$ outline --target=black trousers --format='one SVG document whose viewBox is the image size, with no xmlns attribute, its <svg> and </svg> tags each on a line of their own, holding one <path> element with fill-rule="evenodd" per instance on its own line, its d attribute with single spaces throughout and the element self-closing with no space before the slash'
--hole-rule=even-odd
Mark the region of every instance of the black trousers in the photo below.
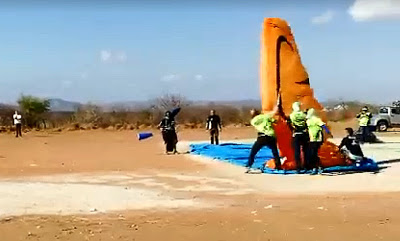
<svg viewBox="0 0 400 241">
<path fill-rule="evenodd" d="M 308 168 L 313 169 L 311 168 L 316 168 L 320 167 L 320 159 L 318 153 L 319 150 L 322 144 L 322 142 L 310 142 L 309 145 L 309 151 L 308 156 L 309 154 L 309 159 Z"/>
<path fill-rule="evenodd" d="M 212 129 L 211 128 L 210 133 L 211 144 L 212 144 L 216 143 L 214 144 L 219 145 L 219 133 L 218 129 Z"/>
<path fill-rule="evenodd" d="M 22 124 L 16 124 L 16 137 L 22 137 Z"/>
<path fill-rule="evenodd" d="M 162 134 L 164 142 L 166 146 L 166 152 L 172 152 L 176 151 L 176 145 L 178 141 L 177 139 L 177 135 L 175 131 L 173 130 L 168 130 L 166 131 L 162 131 Z"/>
<path fill-rule="evenodd" d="M 302 168 L 301 157 L 301 150 L 303 150 L 304 158 L 304 166 L 307 170 L 308 168 L 308 162 L 309 142 L 309 137 L 307 133 L 295 133 L 294 137 L 293 138 L 292 143 L 294 151 L 296 164 L 297 169 L 299 170 Z"/>
<path fill-rule="evenodd" d="M 363 126 L 359 127 L 361 128 L 362 139 L 361 141 L 363 142 L 367 142 L 370 134 L 369 126 Z"/>
<path fill-rule="evenodd" d="M 276 168 L 281 168 L 281 164 L 278 150 L 277 145 L 277 141 L 275 137 L 274 137 L 263 135 L 258 137 L 256 141 L 253 145 L 250 154 L 246 167 L 250 167 L 253 165 L 255 157 L 259 150 L 266 146 L 267 147 L 271 149 L 273 156 L 275 160 L 275 164 Z"/>
</svg>

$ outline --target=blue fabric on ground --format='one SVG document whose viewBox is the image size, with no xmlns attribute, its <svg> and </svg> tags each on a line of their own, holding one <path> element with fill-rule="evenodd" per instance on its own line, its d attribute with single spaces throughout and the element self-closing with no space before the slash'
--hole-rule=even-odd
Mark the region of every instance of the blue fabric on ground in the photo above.
<svg viewBox="0 0 400 241">
<path fill-rule="evenodd" d="M 218 145 L 202 144 L 191 144 L 191 153 L 208 157 L 226 162 L 240 166 L 246 166 L 248 158 L 252 145 L 253 144 L 245 144 L 227 143 Z M 337 166 L 326 168 L 322 171 L 325 173 L 334 172 L 355 172 L 376 171 L 379 169 L 377 163 L 371 159 L 367 159 L 359 164 L 361 165 L 359 166 L 352 165 L 348 166 Z M 253 165 L 253 168 L 261 168 L 265 162 L 265 161 L 273 158 L 272 152 L 269 148 L 265 147 L 258 152 Z M 288 171 L 265 168 L 263 173 L 276 174 L 295 174 L 297 171 Z"/>
</svg>

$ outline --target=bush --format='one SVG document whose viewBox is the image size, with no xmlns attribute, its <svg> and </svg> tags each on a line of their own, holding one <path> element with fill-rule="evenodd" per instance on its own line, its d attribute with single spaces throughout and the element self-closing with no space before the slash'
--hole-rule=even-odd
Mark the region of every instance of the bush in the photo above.
<svg viewBox="0 0 400 241">
<path fill-rule="evenodd" d="M 18 103 L 24 115 L 24 118 L 26 122 L 26 125 L 31 128 L 36 127 L 38 126 L 39 122 L 40 121 L 45 124 L 44 118 L 44 114 L 48 112 L 50 109 L 50 104 L 49 100 L 36 97 L 32 96 L 25 96 L 23 95 L 19 98 Z"/>
</svg>

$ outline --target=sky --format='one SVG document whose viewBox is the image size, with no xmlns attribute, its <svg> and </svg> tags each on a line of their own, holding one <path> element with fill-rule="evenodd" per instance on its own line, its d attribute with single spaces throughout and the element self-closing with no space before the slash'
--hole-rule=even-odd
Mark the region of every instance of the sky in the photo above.
<svg viewBox="0 0 400 241">
<path fill-rule="evenodd" d="M 22 93 L 51 98 L 61 98 L 72 101 L 95 102 L 131 101 L 151 99 L 167 93 L 178 93 L 192 100 L 235 100 L 259 98 L 259 71 L 261 27 L 264 17 L 280 17 L 286 19 L 291 26 L 304 64 L 310 74 L 310 81 L 317 97 L 321 100 L 339 99 L 367 101 L 377 103 L 389 102 L 400 97 L 399 57 L 400 49 L 398 42 L 400 35 L 400 0 L 333 0 L 319 1 L 315 0 L 215 1 L 162 1 L 158 0 L 138 1 L 88 1 L 64 1 L 60 0 L 31 2 L 27 1 L 0 3 L 0 102 L 13 103 Z"/>
</svg>

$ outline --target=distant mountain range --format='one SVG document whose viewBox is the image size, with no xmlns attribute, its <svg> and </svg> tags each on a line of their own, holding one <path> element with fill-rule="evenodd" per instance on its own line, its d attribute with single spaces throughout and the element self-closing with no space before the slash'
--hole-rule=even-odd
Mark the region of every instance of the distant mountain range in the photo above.
<svg viewBox="0 0 400 241">
<path fill-rule="evenodd" d="M 79 109 L 82 105 L 81 103 L 68 101 L 56 98 L 57 99 L 49 99 L 50 105 L 50 111 L 59 112 L 73 112 Z"/>
<path fill-rule="evenodd" d="M 118 110 L 136 110 L 146 108 L 151 108 L 155 103 L 154 99 L 153 101 L 125 101 L 106 103 L 97 103 L 96 105 L 102 108 L 106 111 Z M 194 104 L 198 106 L 217 105 L 223 105 L 241 107 L 250 107 L 261 108 L 261 101 L 257 100 L 247 99 L 249 100 L 227 101 L 191 101 L 188 103 Z M 81 107 L 85 105 L 78 102 L 67 101 L 62 99 L 56 98 L 52 98 L 54 99 L 49 99 L 50 103 L 50 110 L 56 112 L 72 112 L 76 111 Z M 349 107 L 365 105 L 365 103 L 358 102 L 354 101 L 337 101 L 332 100 L 321 103 L 327 109 L 332 109 L 344 107 L 348 108 Z"/>
<path fill-rule="evenodd" d="M 149 108 L 154 105 L 154 101 L 122 101 L 118 102 L 106 103 L 101 103 L 95 104 L 102 108 L 106 111 L 116 110 L 120 109 L 121 110 L 136 110 L 145 108 Z M 76 111 L 81 107 L 85 105 L 81 103 L 69 101 L 57 98 L 49 99 L 50 103 L 50 111 L 57 112 L 72 112 Z M 239 101 L 190 101 L 190 103 L 198 105 L 221 105 L 236 106 L 241 107 L 243 106 L 258 107 L 261 105 L 260 100 L 241 100 Z"/>
</svg>

